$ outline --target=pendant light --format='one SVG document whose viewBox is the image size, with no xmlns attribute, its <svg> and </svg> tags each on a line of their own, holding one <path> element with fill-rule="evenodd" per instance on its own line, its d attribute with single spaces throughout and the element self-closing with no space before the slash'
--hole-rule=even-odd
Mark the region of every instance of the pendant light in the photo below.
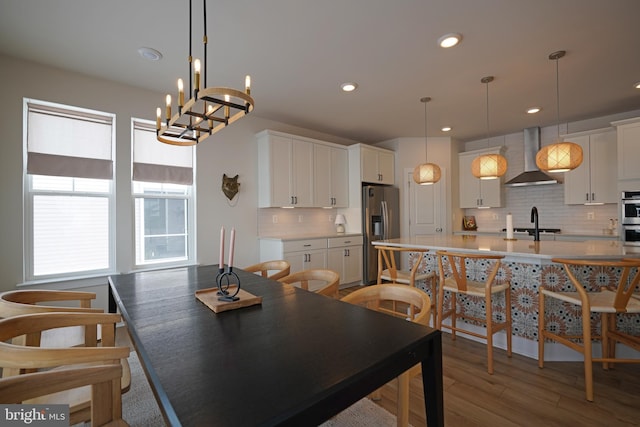
<svg viewBox="0 0 640 427">
<path fill-rule="evenodd" d="M 560 140 L 560 118 L 559 83 L 558 60 L 565 55 L 566 51 L 558 51 L 549 55 L 549 60 L 556 60 L 556 87 L 557 109 L 557 139 L 555 143 L 544 147 L 536 154 L 536 164 L 541 170 L 552 173 L 555 172 L 564 172 L 572 170 L 578 167 L 582 163 L 583 157 L 583 152 L 581 146 L 575 143 Z"/>
<path fill-rule="evenodd" d="M 499 154 L 487 154 L 476 157 L 473 161 L 471 165 L 472 174 L 477 178 L 485 180 L 496 179 L 504 175 L 507 169 L 507 161 L 505 157 Z M 489 144 L 489 93 L 488 84 L 494 80 L 493 76 L 482 77 L 481 82 L 486 85 L 486 89 L 487 139 L 487 147 Z"/>
<path fill-rule="evenodd" d="M 424 103 L 425 115 L 425 163 L 416 166 L 413 173 L 413 178 L 416 183 L 422 185 L 431 185 L 439 181 L 441 177 L 441 170 L 438 165 L 428 162 L 427 129 L 427 103 L 432 99 L 429 97 L 424 97 L 419 100 Z"/>
</svg>

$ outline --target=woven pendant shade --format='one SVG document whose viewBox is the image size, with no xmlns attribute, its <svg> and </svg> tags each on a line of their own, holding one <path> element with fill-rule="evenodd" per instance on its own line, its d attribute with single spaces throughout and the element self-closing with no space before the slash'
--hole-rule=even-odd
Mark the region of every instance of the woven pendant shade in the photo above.
<svg viewBox="0 0 640 427">
<path fill-rule="evenodd" d="M 572 170 L 578 167 L 582 163 L 583 157 L 583 151 L 580 145 L 570 142 L 559 142 L 544 147 L 536 154 L 536 165 L 542 170 L 548 172 L 564 172 Z"/>
<path fill-rule="evenodd" d="M 437 164 L 431 163 L 428 162 L 427 127 L 427 103 L 431 101 L 431 97 L 424 97 L 419 100 L 424 104 L 425 118 L 425 130 L 425 163 L 420 164 L 414 168 L 413 175 L 413 180 L 420 185 L 431 185 L 437 183 L 441 177 L 441 170 Z"/>
<path fill-rule="evenodd" d="M 505 157 L 499 154 L 486 154 L 477 157 L 472 161 L 471 170 L 473 175 L 477 178 L 487 180 L 492 179 L 496 179 L 505 174 L 507 169 L 507 161 Z"/>
<path fill-rule="evenodd" d="M 575 169 L 582 163 L 583 157 L 583 151 L 580 145 L 570 142 L 564 141 L 560 141 L 560 118 L 559 83 L 559 72 L 558 63 L 559 59 L 565 56 L 566 51 L 557 51 L 549 55 L 549 59 L 555 61 L 556 69 L 556 89 L 557 111 L 557 126 L 558 138 L 556 143 L 543 147 L 536 155 L 536 163 L 539 169 L 545 172 L 566 172 Z"/>
<path fill-rule="evenodd" d="M 415 167 L 413 173 L 413 178 L 416 183 L 422 185 L 430 185 L 435 183 L 439 181 L 441 177 L 441 170 L 437 164 L 431 163 L 424 163 Z"/>
<path fill-rule="evenodd" d="M 507 169 L 507 161 L 505 157 L 499 154 L 484 154 L 473 159 L 471 166 L 471 173 L 477 178 L 484 180 L 496 179 L 504 175 Z M 494 80 L 494 76 L 488 76 L 481 79 L 481 81 L 486 87 L 486 106 L 487 138 L 487 146 L 489 143 L 489 95 L 488 84 Z"/>
</svg>

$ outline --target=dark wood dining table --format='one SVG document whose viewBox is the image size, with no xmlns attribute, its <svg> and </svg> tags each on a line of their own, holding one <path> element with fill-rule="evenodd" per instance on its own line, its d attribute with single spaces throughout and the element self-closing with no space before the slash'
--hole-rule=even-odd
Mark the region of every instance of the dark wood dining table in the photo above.
<svg viewBox="0 0 640 427">
<path fill-rule="evenodd" d="M 215 287 L 218 265 L 188 267 L 114 275 L 109 277 L 109 310 L 113 312 L 119 309 L 127 326 L 131 339 L 167 424 L 173 426 L 270 426 L 274 425 L 311 426 L 322 423 L 418 363 L 422 364 L 427 423 L 429 427 L 444 425 L 441 338 L 440 331 L 303 290 L 236 269 L 242 289 L 262 298 L 262 304 L 216 313 L 195 297 L 196 290 Z"/>
</svg>

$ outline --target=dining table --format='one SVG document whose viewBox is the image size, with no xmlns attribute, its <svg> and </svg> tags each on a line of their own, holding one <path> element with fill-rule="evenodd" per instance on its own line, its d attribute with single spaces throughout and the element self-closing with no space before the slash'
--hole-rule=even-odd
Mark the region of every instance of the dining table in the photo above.
<svg viewBox="0 0 640 427">
<path fill-rule="evenodd" d="M 199 265 L 112 275 L 109 279 L 109 311 L 121 313 L 133 345 L 167 425 L 172 426 L 315 426 L 329 419 L 420 362 L 428 427 L 444 426 L 441 331 L 318 294 L 234 268 L 241 289 L 261 299 L 259 303 L 227 311 L 215 312 L 196 297 L 196 291 L 217 288 L 218 265 Z"/>
</svg>

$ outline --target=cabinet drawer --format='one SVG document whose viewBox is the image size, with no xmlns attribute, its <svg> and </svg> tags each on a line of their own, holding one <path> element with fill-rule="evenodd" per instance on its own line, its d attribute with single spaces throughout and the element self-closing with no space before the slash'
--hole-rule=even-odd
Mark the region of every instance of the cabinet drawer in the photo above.
<svg viewBox="0 0 640 427">
<path fill-rule="evenodd" d="M 328 248 L 345 247 L 345 246 L 362 245 L 363 243 L 363 236 L 346 236 L 344 237 L 336 237 L 328 239 Z"/>
<path fill-rule="evenodd" d="M 283 253 L 301 251 L 317 249 L 327 249 L 327 239 L 310 239 L 308 240 L 301 240 L 287 241 L 283 242 Z"/>
</svg>

